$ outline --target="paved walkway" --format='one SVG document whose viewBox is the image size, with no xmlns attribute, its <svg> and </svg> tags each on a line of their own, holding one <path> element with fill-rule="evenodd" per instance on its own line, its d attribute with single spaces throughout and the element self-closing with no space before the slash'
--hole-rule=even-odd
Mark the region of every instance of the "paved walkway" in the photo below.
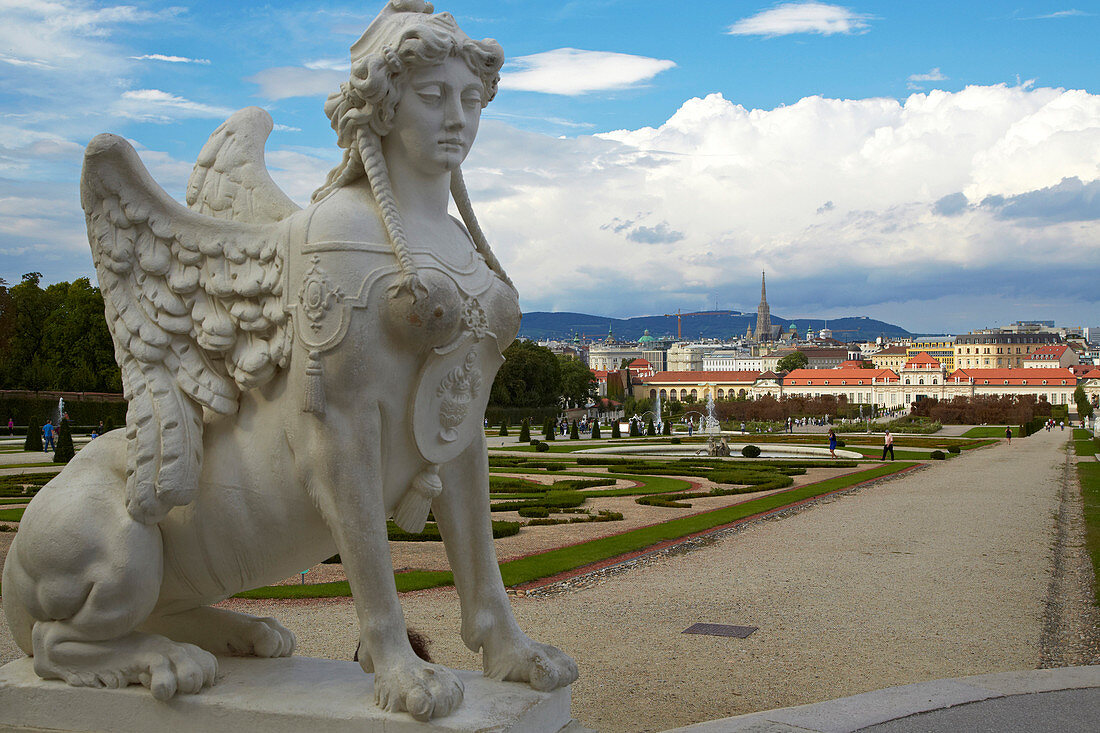
<svg viewBox="0 0 1100 733">
<path fill-rule="evenodd" d="M 880 733 L 994 733 L 1024 731 L 1031 733 L 1094 733 L 1100 729 L 1100 665 L 986 675 L 922 683 L 880 690 L 832 701 L 741 716 L 689 726 L 668 733 Z"/>
</svg>

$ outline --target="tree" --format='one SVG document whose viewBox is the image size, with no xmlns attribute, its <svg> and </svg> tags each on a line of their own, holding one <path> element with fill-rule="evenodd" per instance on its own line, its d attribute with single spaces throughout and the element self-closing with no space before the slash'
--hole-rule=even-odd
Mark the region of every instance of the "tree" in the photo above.
<svg viewBox="0 0 1100 733">
<path fill-rule="evenodd" d="M 531 439 L 530 434 L 530 426 L 529 419 L 524 418 L 522 422 L 519 437 L 519 443 L 529 443 Z"/>
<path fill-rule="evenodd" d="M 490 392 L 490 405 L 494 407 L 514 407 L 537 408 L 556 406 L 559 402 L 561 381 L 559 360 L 549 349 L 528 341 L 516 341 L 504 351 L 505 361 L 499 369 Z"/>
<path fill-rule="evenodd" d="M 645 432 L 646 436 L 656 436 L 656 431 L 653 418 L 651 417 L 647 419 L 646 430 Z"/>
<path fill-rule="evenodd" d="M 612 424 L 612 433 L 611 437 L 614 439 L 621 438 L 621 431 L 618 419 L 613 417 Z"/>
<path fill-rule="evenodd" d="M 566 406 L 584 407 L 596 396 L 597 382 L 595 375 L 587 365 L 581 360 L 562 356 L 559 360 L 560 378 L 560 394 Z"/>
<path fill-rule="evenodd" d="M 574 440 L 578 440 L 580 438 L 579 433 L 579 429 L 578 424 L 576 419 L 574 419 L 571 424 L 570 431 L 570 439 Z"/>
<path fill-rule="evenodd" d="M 544 423 L 544 439 L 547 441 L 551 441 L 555 440 L 556 431 L 554 420 L 547 418 Z"/>
<path fill-rule="evenodd" d="M 1077 408 L 1078 415 L 1082 419 L 1087 418 L 1092 416 L 1094 409 L 1082 386 L 1078 385 L 1075 390 L 1073 395 Z"/>
<path fill-rule="evenodd" d="M 507 417 L 503 417 L 501 421 L 499 429 L 498 436 L 508 436 L 508 421 Z"/>
<path fill-rule="evenodd" d="M 601 437 L 600 425 L 598 419 L 592 422 L 591 439 L 600 439 Z"/>
<path fill-rule="evenodd" d="M 54 463 L 68 463 L 75 455 L 75 448 L 73 443 L 70 425 L 68 420 L 62 419 L 59 426 L 57 445 L 55 449 L 53 460 Z"/>
<path fill-rule="evenodd" d="M 799 351 L 795 351 L 778 360 L 777 365 L 777 369 L 781 371 L 790 372 L 796 369 L 806 368 L 808 364 L 808 359 L 805 354 Z"/>
<path fill-rule="evenodd" d="M 44 448 L 42 426 L 38 424 L 38 419 L 31 419 L 28 424 L 23 450 L 28 451 L 42 452 Z"/>
</svg>

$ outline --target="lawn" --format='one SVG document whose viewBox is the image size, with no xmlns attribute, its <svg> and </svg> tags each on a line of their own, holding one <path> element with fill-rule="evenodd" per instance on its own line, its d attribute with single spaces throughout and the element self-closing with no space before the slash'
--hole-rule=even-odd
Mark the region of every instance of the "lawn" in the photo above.
<svg viewBox="0 0 1100 733">
<path fill-rule="evenodd" d="M 1006 426 L 978 426 L 970 429 L 961 436 L 967 438 L 1004 438 Z M 1014 434 L 1018 432 L 1018 428 L 1013 425 L 1013 430 Z"/>
<path fill-rule="evenodd" d="M 6 509 L 0 510 L 0 521 L 17 522 L 21 520 L 24 512 L 24 508 L 15 508 L 11 509 Z"/>
<path fill-rule="evenodd" d="M 836 492 L 857 484 L 893 474 L 917 464 L 899 461 L 894 463 L 776 493 L 731 506 L 628 531 L 623 533 L 545 552 L 501 564 L 500 570 L 506 586 L 514 586 L 647 548 L 660 542 L 695 534 L 825 494 Z M 253 598 L 329 597 L 349 594 L 348 584 L 343 582 L 314 585 L 270 586 L 240 593 L 238 597 Z M 449 572 L 414 572 L 395 574 L 397 589 L 401 592 L 452 584 L 454 579 Z"/>
<path fill-rule="evenodd" d="M 1095 576 L 1094 591 L 1096 602 L 1100 605 L 1100 463 L 1093 461 L 1079 461 L 1078 468 L 1083 504 L 1083 513 L 1085 521 L 1086 548 L 1091 558 Z"/>
</svg>

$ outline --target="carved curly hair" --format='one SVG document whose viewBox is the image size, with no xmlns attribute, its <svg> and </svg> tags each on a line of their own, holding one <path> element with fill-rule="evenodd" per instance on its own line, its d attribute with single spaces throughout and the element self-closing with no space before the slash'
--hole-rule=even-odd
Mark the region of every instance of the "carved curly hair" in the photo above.
<svg viewBox="0 0 1100 733">
<path fill-rule="evenodd" d="M 503 59 L 502 49 L 494 39 L 476 41 L 465 35 L 449 13 L 431 14 L 432 6 L 420 0 L 392 0 L 386 11 L 417 14 L 401 27 L 399 34 L 376 51 L 353 59 L 349 81 L 328 97 L 324 108 L 344 152 L 343 159 L 328 175 L 324 184 L 311 195 L 314 202 L 366 176 L 382 213 L 383 221 L 406 282 L 412 283 L 416 269 L 409 252 L 401 216 L 394 196 L 380 142 L 392 129 L 396 106 L 406 90 L 409 73 L 413 70 L 442 64 L 449 57 L 461 58 L 484 84 L 483 107 L 495 96 Z M 493 271 L 510 283 L 490 248 L 474 214 L 460 170 L 452 171 L 450 188 L 458 209 L 478 251 Z"/>
</svg>

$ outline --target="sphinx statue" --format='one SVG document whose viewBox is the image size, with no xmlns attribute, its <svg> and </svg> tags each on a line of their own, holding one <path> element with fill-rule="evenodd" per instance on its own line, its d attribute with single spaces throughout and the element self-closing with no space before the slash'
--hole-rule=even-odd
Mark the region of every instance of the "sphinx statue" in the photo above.
<svg viewBox="0 0 1100 733">
<path fill-rule="evenodd" d="M 351 587 L 360 625 L 360 666 L 373 673 L 376 704 L 424 720 L 447 715 L 460 705 L 464 688 L 454 672 L 417 658 L 408 641 L 388 548 L 386 519 L 417 533 L 431 510 L 443 538 L 462 608 L 461 639 L 482 656 L 485 675 L 548 690 L 572 684 L 578 671 L 568 655 L 525 636 L 516 623 L 497 567 L 490 525 L 487 452 L 481 423 L 492 381 L 520 321 L 517 292 L 494 256 L 475 217 L 460 173 L 484 108 L 495 94 L 504 55 L 495 40 L 472 41 L 447 14 L 421 0 L 391 0 L 351 49 L 351 77 L 324 104 L 344 157 L 303 210 L 278 189 L 266 171 L 263 148 L 273 123 L 262 109 L 242 109 L 217 129 L 201 151 L 181 206 L 160 189 L 122 137 L 101 134 L 88 145 L 80 188 L 90 244 L 129 404 L 125 428 L 95 439 L 30 502 L 3 570 L 4 611 L 17 643 L 42 677 L 95 688 L 144 684 L 158 700 L 199 692 L 214 682 L 218 654 L 285 656 L 294 651 L 294 635 L 276 621 L 210 607 L 240 591 L 272 583 L 339 552 Z M 451 197 L 463 221 L 447 215 Z"/>
</svg>

